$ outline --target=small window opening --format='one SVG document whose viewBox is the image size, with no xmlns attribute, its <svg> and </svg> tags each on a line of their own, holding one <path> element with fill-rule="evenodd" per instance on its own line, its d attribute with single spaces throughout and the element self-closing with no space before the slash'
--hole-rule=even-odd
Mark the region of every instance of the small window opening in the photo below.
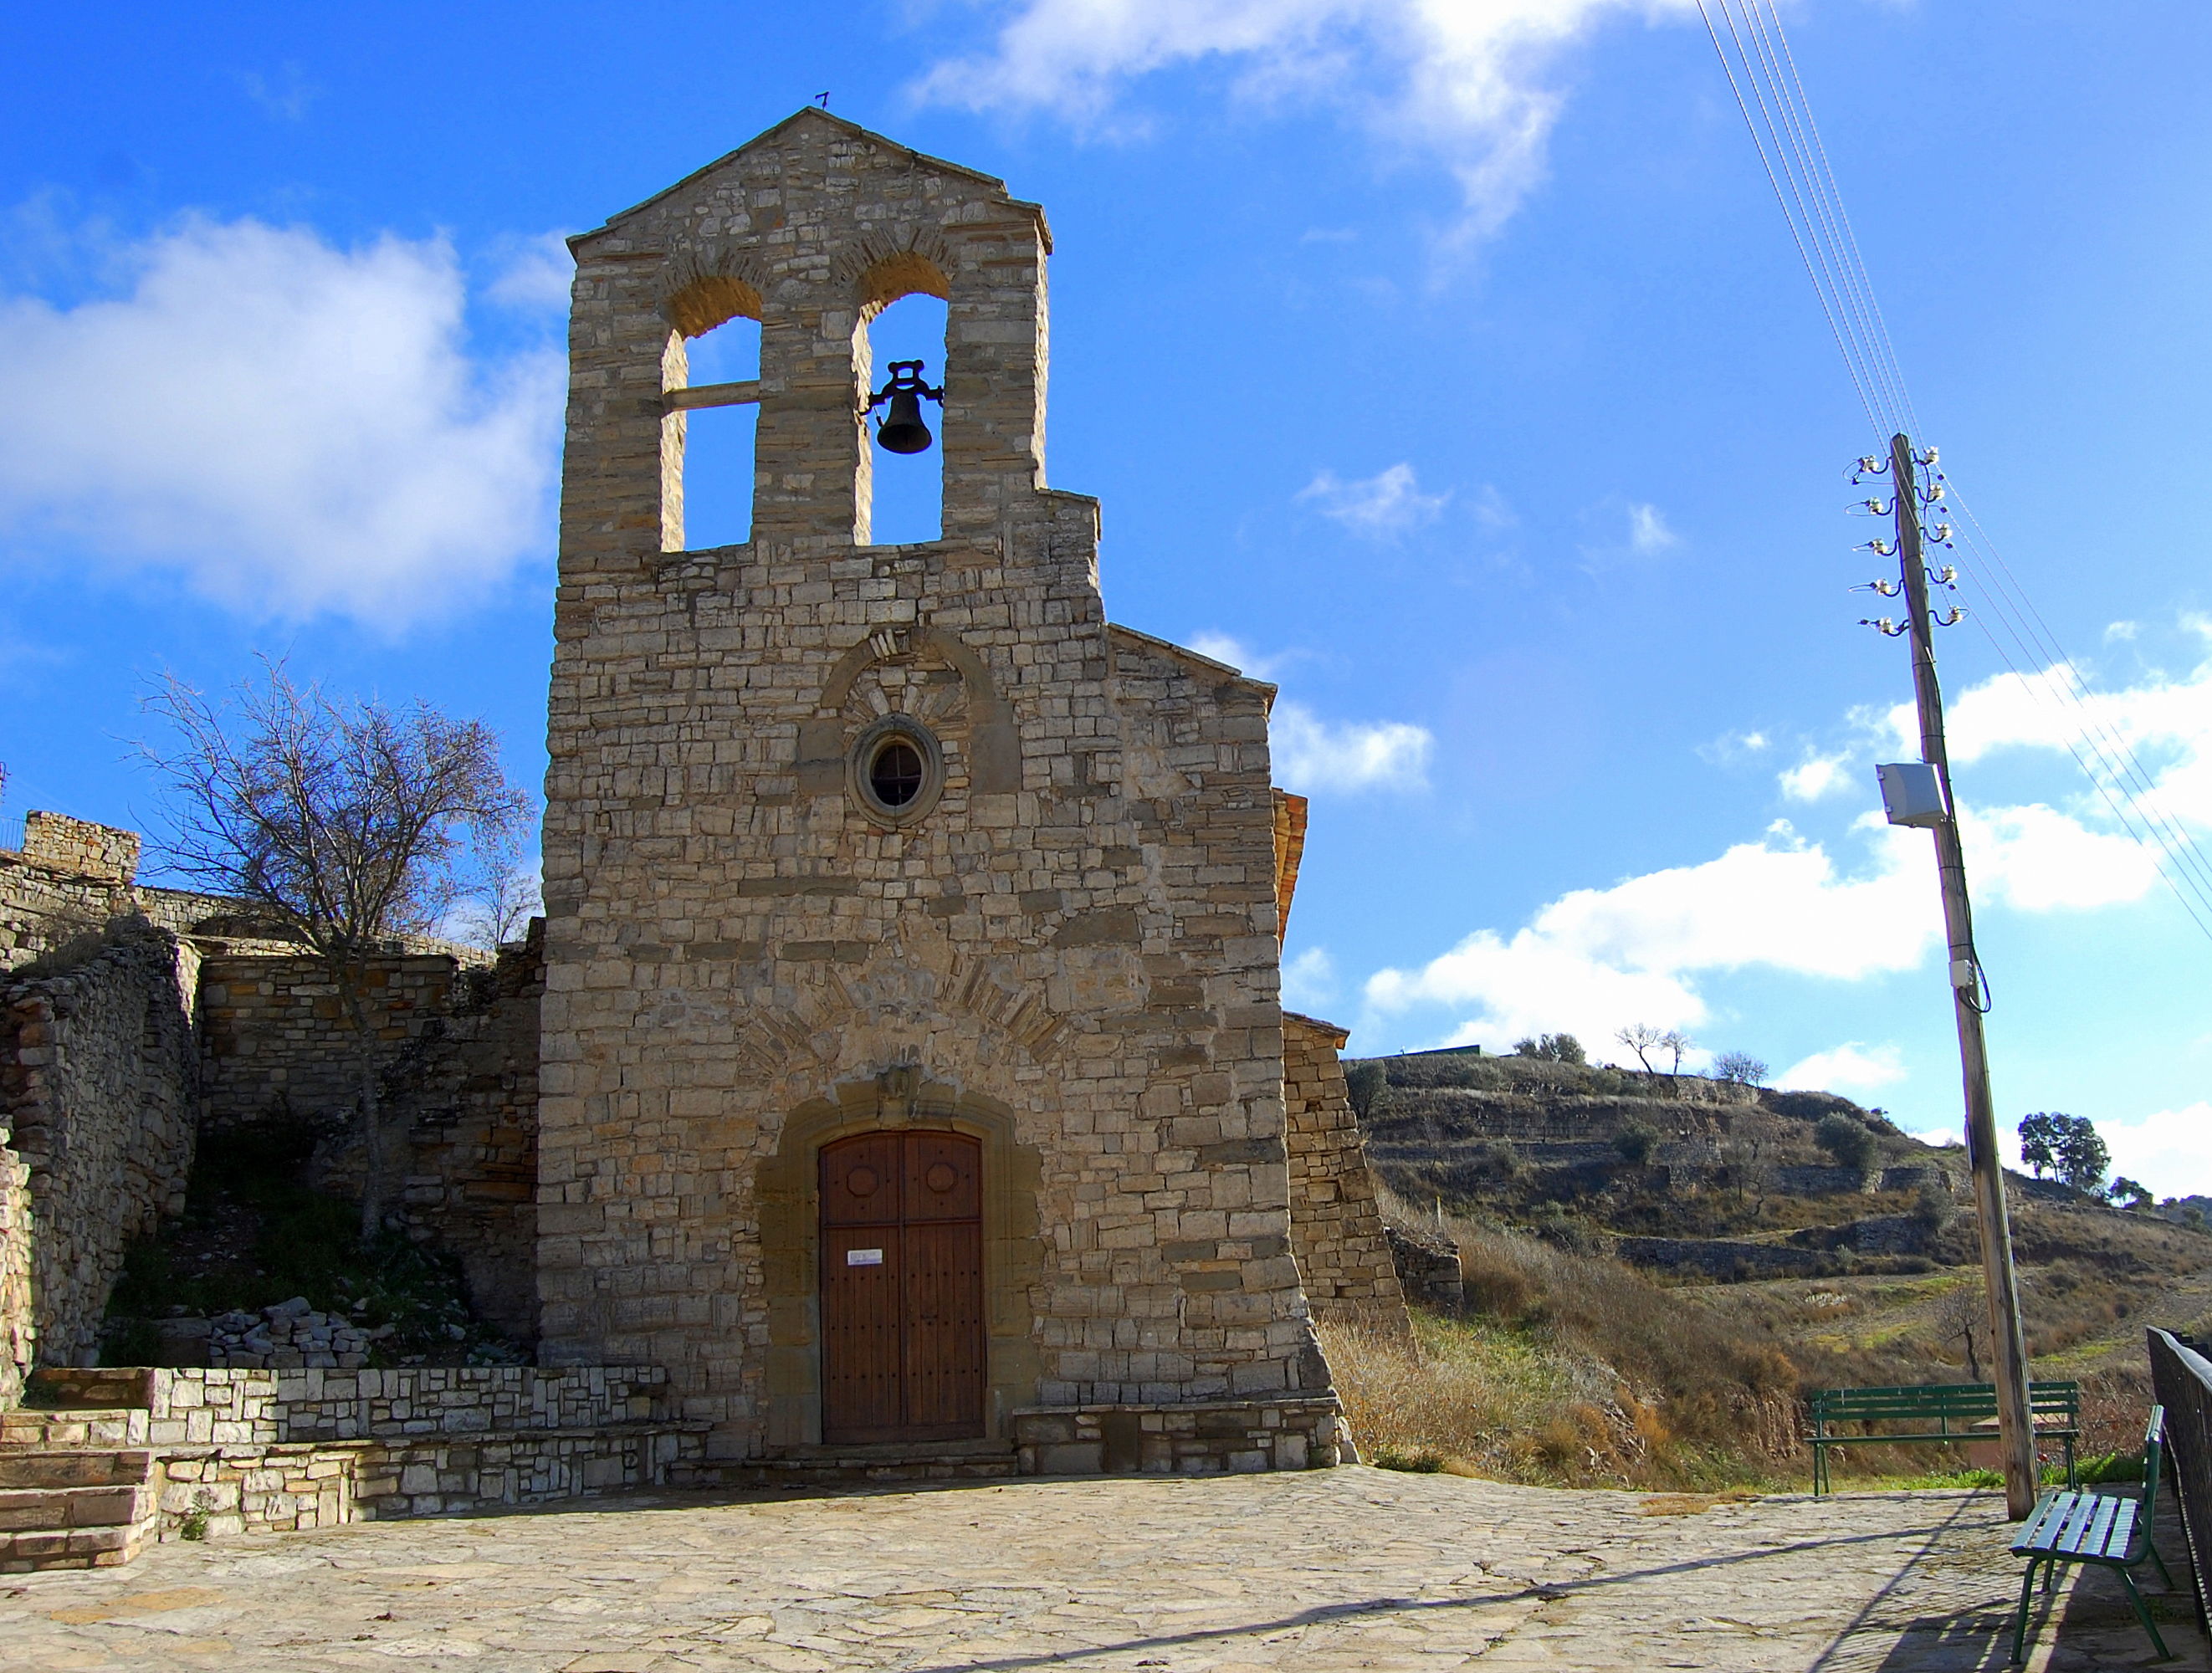
<svg viewBox="0 0 2212 1673">
<path fill-rule="evenodd" d="M 683 480 L 684 548 L 694 550 L 743 543 L 750 540 L 758 405 L 751 403 L 702 408 L 687 412 Z M 755 380 L 759 377 L 761 328 L 757 321 L 739 316 L 687 342 L 689 388 Z"/>
<path fill-rule="evenodd" d="M 943 408 L 924 401 L 921 415 L 936 437 L 926 452 L 909 455 L 895 454 L 875 444 L 873 419 L 869 421 L 867 444 L 872 458 L 871 543 L 881 545 L 931 542 L 941 538 L 943 488 Z M 882 386 L 891 361 L 922 361 L 921 378 L 932 385 L 943 384 L 946 355 L 947 303 L 936 297 L 917 292 L 890 304 L 868 324 L 872 390 Z"/>
<path fill-rule="evenodd" d="M 870 765 L 870 785 L 878 800 L 890 808 L 904 808 L 921 792 L 926 778 L 925 764 L 919 751 L 908 742 L 896 737 L 888 741 L 877 750 Z"/>
</svg>

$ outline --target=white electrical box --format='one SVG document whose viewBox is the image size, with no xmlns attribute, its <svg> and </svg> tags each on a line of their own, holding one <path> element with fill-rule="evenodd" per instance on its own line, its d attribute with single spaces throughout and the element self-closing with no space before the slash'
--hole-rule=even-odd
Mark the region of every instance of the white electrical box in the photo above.
<svg viewBox="0 0 2212 1673">
<path fill-rule="evenodd" d="M 1888 824 L 1929 828 L 1942 824 L 1948 816 L 1935 767 L 1928 761 L 1878 765 L 1876 768 Z"/>
</svg>

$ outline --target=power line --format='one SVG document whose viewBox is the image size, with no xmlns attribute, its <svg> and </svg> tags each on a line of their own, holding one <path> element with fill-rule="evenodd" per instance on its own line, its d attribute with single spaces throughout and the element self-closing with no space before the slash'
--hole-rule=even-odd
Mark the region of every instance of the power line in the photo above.
<svg viewBox="0 0 2212 1673">
<path fill-rule="evenodd" d="M 1773 0 L 1698 0 L 1701 15 L 1806 271 L 1869 422 L 1885 446 L 1893 433 L 1919 433 L 1917 412 Z M 1959 537 L 1981 561 L 1967 567 L 1978 607 L 1971 613 L 1999 658 L 2038 703 L 2055 710 L 2063 743 L 2127 833 L 2149 852 L 2154 867 L 2200 928 L 2212 937 L 2212 865 L 2187 826 L 2160 806 L 2160 786 L 2127 741 L 2084 696 L 2086 683 L 2022 585 L 1962 500 Z M 2014 642 L 2018 662 L 1990 627 L 1991 621 Z M 2040 678 L 2021 665 L 2041 664 Z"/>
</svg>

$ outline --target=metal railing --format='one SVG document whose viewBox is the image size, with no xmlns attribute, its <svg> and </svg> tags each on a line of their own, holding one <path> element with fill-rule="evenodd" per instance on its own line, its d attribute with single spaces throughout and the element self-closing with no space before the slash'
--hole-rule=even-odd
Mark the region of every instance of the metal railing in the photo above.
<svg viewBox="0 0 2212 1673">
<path fill-rule="evenodd" d="M 2175 1484 L 2175 1500 L 2180 1512 L 2200 1628 L 2207 1628 L 2208 1561 L 2212 1561 L 2212 1361 L 2167 1331 L 2153 1328 L 2147 1332 L 2155 1398 L 2165 1408 L 2167 1453 Z"/>
</svg>

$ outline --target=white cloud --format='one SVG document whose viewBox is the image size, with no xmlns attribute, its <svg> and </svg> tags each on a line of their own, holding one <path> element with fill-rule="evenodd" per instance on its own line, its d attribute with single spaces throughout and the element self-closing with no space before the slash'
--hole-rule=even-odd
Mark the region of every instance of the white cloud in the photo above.
<svg viewBox="0 0 2212 1673">
<path fill-rule="evenodd" d="M 1849 1042 L 1809 1055 L 1776 1076 L 1775 1084 L 1781 1088 L 1843 1092 L 1869 1092 L 1904 1079 L 1907 1074 L 1899 1048 L 1889 1043 L 1869 1047 L 1859 1042 Z"/>
<path fill-rule="evenodd" d="M 1284 1005 L 1295 1010 L 1323 1005 L 1334 999 L 1338 992 L 1337 977 L 1332 959 L 1324 948 L 1308 948 L 1281 965 L 1281 998 Z"/>
<path fill-rule="evenodd" d="M 1778 775 L 1779 785 L 1785 797 L 1796 801 L 1810 803 L 1849 785 L 1845 770 L 1850 764 L 1850 756 L 1823 756 L 1809 754 L 1804 761 Z"/>
<path fill-rule="evenodd" d="M 2103 636 L 2109 641 L 2132 641 L 2137 638 L 2141 630 L 2141 625 L 2134 621 L 2122 620 L 2109 623 Z"/>
<path fill-rule="evenodd" d="M 1414 790 L 1424 788 L 1434 737 L 1425 728 L 1405 722 L 1333 723 L 1322 720 L 1297 702 L 1278 701 L 1270 721 L 1271 743 L 1275 777 L 1285 788 L 1300 791 L 1347 791 L 1376 789 Z"/>
<path fill-rule="evenodd" d="M 566 312 L 570 299 L 575 264 L 562 233 L 550 232 L 529 239 L 514 240 L 500 251 L 500 269 L 483 293 L 489 300 L 517 309 Z"/>
<path fill-rule="evenodd" d="M 2208 1134 L 2212 1134 L 2212 1104 L 2201 1100 L 2181 1108 L 2156 1112 L 2135 1123 L 2100 1120 L 2095 1123 L 2111 1153 L 2113 1173 L 2141 1182 L 2160 1197 L 2212 1193 L 2212 1143 L 2208 1143 Z"/>
<path fill-rule="evenodd" d="M 1669 528 L 1657 506 L 1646 503 L 1632 503 L 1628 506 L 1631 550 L 1647 556 L 1680 545 L 1680 537 Z"/>
<path fill-rule="evenodd" d="M 2091 829 L 2075 819 L 2040 803 L 1983 810 L 1962 804 L 1960 812 L 1970 885 L 1978 899 L 1998 898 L 2023 911 L 2078 910 L 2135 900 L 2155 889 L 2159 880 L 2151 854 L 2130 837 Z"/>
<path fill-rule="evenodd" d="M 1715 860 L 1633 877 L 1607 889 L 1575 890 L 1546 906 L 1510 938 L 1484 929 L 1417 970 L 1383 969 L 1367 981 L 1367 1003 L 1385 1014 L 1421 1006 L 1449 1006 L 1462 1013 L 1455 1036 L 1498 1040 L 1563 1027 L 1588 1040 L 1605 1039 L 1630 1020 L 1662 1027 L 1696 1027 L 1710 1015 L 1695 979 L 1701 974 L 1756 966 L 1844 980 L 1914 967 L 1941 937 L 1934 889 L 1909 867 L 1913 850 L 1885 829 L 1869 830 L 1875 851 L 1870 866 L 1857 876 L 1842 875 L 1822 846 L 1799 842 L 1781 825 L 1765 842 L 1735 846 Z"/>
<path fill-rule="evenodd" d="M 1296 498 L 1316 502 L 1322 513 L 1362 536 L 1379 538 L 1401 534 L 1435 520 L 1449 494 L 1420 493 L 1413 465 L 1401 462 L 1369 478 L 1346 482 L 1324 469 Z"/>
<path fill-rule="evenodd" d="M 977 109 L 1036 109 L 1094 123 L 1106 118 L 1127 82 L 1173 66 L 1210 61 L 1230 66 L 1240 93 L 1260 100 L 1295 99 L 1301 117 L 1317 105 L 1334 104 L 1393 142 L 1420 144 L 1445 158 L 1466 203 L 1463 233 L 1479 237 L 1498 227 L 1544 176 L 1546 142 L 1565 103 L 1553 75 L 1558 58 L 1601 19 L 1618 13 L 1690 17 L 1692 0 L 1024 0 L 988 54 L 936 64 L 919 85 L 923 97 Z"/>
<path fill-rule="evenodd" d="M 562 377 L 557 354 L 527 354 L 486 367 L 466 353 L 462 277 L 448 246 L 388 237 L 354 250 L 334 249 L 313 233 L 247 221 L 190 221 L 131 251 L 128 293 L 59 309 L 33 298 L 0 299 L 0 525 L 23 543 L 60 534 L 118 565 L 170 567 L 204 593 L 258 616 L 343 613 L 391 627 L 439 614 L 484 592 L 546 540 Z"/>
</svg>

